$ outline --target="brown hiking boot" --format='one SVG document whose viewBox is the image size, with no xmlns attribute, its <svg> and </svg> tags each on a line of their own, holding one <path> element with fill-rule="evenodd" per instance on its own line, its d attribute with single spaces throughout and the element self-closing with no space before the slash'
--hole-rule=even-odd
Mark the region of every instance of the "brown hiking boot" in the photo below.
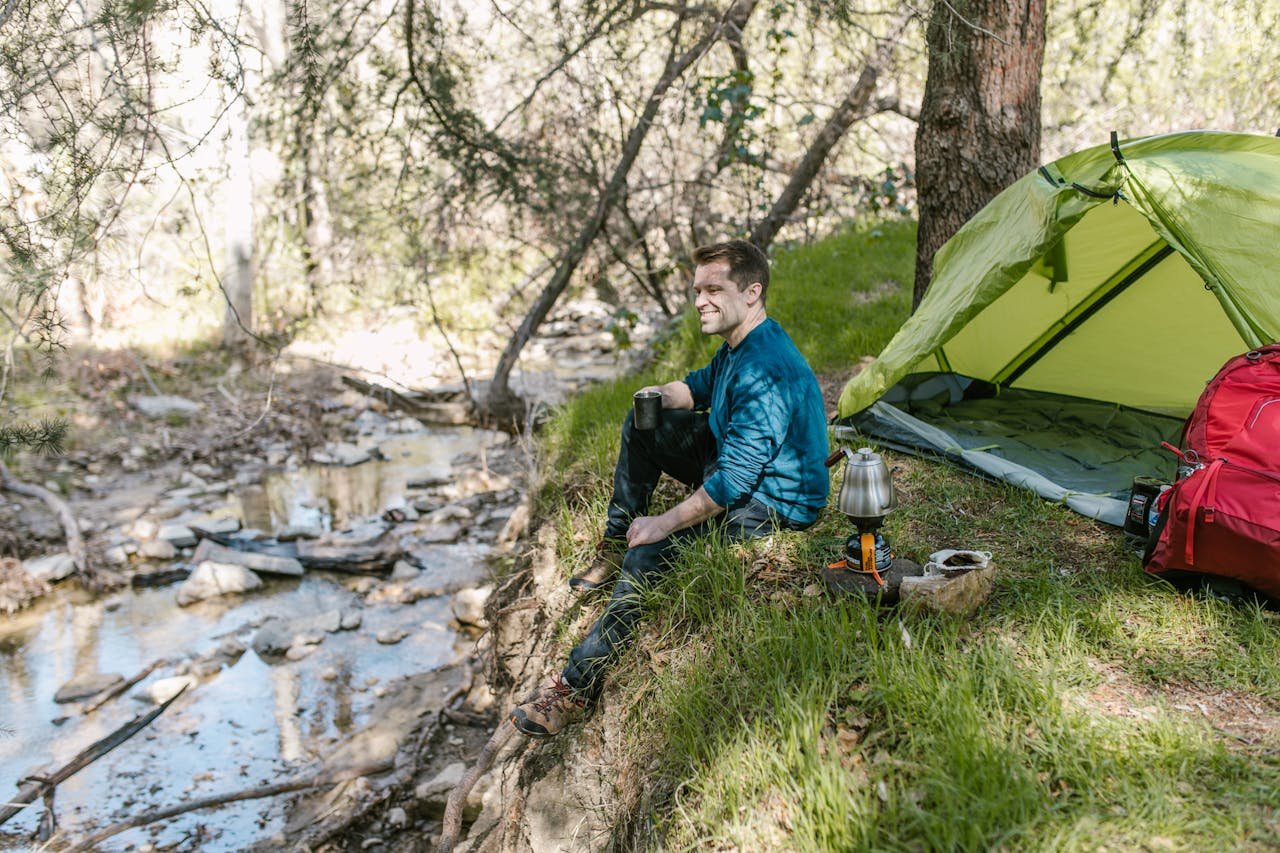
<svg viewBox="0 0 1280 853">
<path fill-rule="evenodd" d="M 576 719 L 586 707 L 586 701 L 557 674 L 552 679 L 550 683 L 534 692 L 531 697 L 511 711 L 510 717 L 516 729 L 528 737 L 539 739 L 551 738 Z"/>
<path fill-rule="evenodd" d="M 601 540 L 597 547 L 597 554 L 585 571 L 572 577 L 569 581 L 570 588 L 582 591 L 595 590 L 612 580 L 620 569 L 626 550 L 625 544 L 612 540 Z"/>
</svg>

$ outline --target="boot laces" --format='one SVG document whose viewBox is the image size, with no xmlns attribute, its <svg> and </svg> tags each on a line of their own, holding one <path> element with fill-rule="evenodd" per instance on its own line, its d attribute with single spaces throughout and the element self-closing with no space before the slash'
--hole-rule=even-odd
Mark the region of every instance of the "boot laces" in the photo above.
<svg viewBox="0 0 1280 853">
<path fill-rule="evenodd" d="M 584 705 L 582 701 L 576 697 L 574 689 L 564 681 L 560 674 L 553 677 L 552 683 L 534 703 L 535 710 L 541 713 L 545 713 L 562 701 L 566 700 L 578 706 Z"/>
</svg>

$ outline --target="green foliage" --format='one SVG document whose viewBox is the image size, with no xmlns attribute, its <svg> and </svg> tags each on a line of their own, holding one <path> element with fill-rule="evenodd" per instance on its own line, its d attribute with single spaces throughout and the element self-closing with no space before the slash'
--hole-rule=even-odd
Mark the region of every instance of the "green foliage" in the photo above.
<svg viewBox="0 0 1280 853">
<path fill-rule="evenodd" d="M 625 735 L 664 849 L 840 850 L 1137 849 L 1233 849 L 1280 845 L 1273 804 L 1280 768 L 1274 735 L 1256 735 L 1274 724 L 1280 635 L 1274 613 L 1179 595 L 1145 577 L 1118 535 L 1024 490 L 983 481 L 929 461 L 894 457 L 904 504 L 886 522 L 897 553 L 919 560 L 939 546 L 990 549 L 1001 569 L 994 596 L 968 619 L 878 608 L 868 601 L 822 595 L 817 575 L 848 536 L 848 520 L 831 511 L 813 529 L 734 547 L 713 541 L 694 543 L 647 599 L 640 660 L 663 659 L 662 666 L 637 668 L 625 656 L 609 683 L 621 707 L 632 707 Z M 812 246 L 778 252 L 768 304 L 821 373 L 844 371 L 863 354 L 878 352 L 907 314 L 903 282 L 910 280 L 913 230 L 909 222 L 867 222 Z M 540 495 L 539 512 L 556 519 L 567 573 L 588 557 L 583 531 L 599 529 L 616 448 L 617 426 L 635 386 L 674 377 L 704 361 L 714 347 L 688 318 L 644 375 L 597 387 L 558 412 L 549 426 L 545 448 L 551 477 Z"/>
<path fill-rule="evenodd" d="M 40 453 L 59 453 L 63 447 L 69 427 L 66 421 L 59 420 L 47 420 L 34 424 L 0 425 L 0 456 L 7 456 L 17 449 L 28 449 Z"/>
</svg>

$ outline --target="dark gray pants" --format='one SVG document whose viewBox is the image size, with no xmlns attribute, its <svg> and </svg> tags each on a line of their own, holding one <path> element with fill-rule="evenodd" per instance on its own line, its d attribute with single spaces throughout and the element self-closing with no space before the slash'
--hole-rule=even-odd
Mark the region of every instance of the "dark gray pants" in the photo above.
<svg viewBox="0 0 1280 853">
<path fill-rule="evenodd" d="M 680 544 L 718 529 L 726 541 L 738 541 L 768 535 L 778 529 L 801 529 L 805 527 L 783 518 L 755 499 L 729 508 L 721 516 L 679 531 L 658 542 L 626 550 L 620 575 L 608 604 L 585 638 L 572 650 L 562 676 L 569 685 L 591 697 L 598 692 L 606 666 L 626 646 L 641 615 L 640 592 L 653 586 L 668 570 Z M 658 429 L 643 431 L 634 429 L 630 413 L 625 420 L 605 533 L 606 538 L 623 539 L 632 519 L 647 512 L 649 500 L 663 472 L 694 488 L 716 469 L 715 443 L 704 413 L 665 410 Z"/>
</svg>

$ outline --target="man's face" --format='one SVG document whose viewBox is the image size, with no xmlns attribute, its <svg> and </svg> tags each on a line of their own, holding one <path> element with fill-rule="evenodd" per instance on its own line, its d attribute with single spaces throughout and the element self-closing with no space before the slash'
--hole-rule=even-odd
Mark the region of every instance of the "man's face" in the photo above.
<svg viewBox="0 0 1280 853">
<path fill-rule="evenodd" d="M 729 265 L 728 261 L 718 261 L 696 267 L 694 275 L 695 305 L 698 312 L 703 334 L 719 334 L 732 344 L 736 343 L 734 333 L 759 305 L 761 285 L 754 283 L 742 290 L 728 277 Z"/>
</svg>

